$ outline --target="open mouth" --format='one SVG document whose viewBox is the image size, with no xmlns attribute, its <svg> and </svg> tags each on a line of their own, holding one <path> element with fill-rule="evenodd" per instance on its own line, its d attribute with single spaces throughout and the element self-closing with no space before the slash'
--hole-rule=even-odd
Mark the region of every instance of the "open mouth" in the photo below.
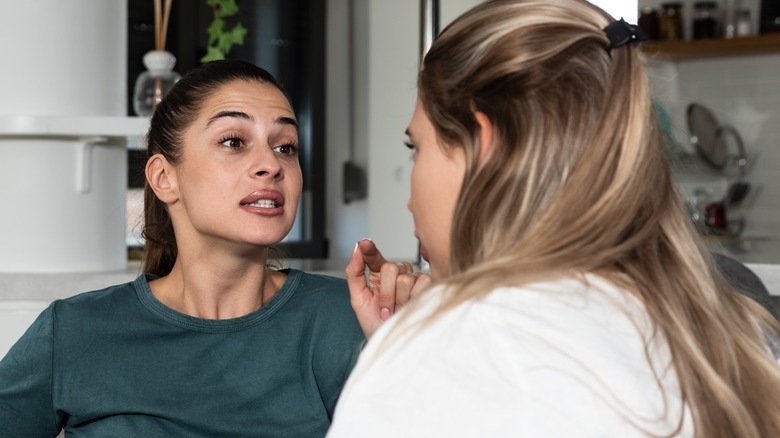
<svg viewBox="0 0 780 438">
<path fill-rule="evenodd" d="M 241 207 L 256 209 L 266 209 L 270 210 L 283 208 L 285 203 L 284 197 L 277 190 L 258 190 L 243 198 L 240 202 Z"/>
<path fill-rule="evenodd" d="M 263 208 L 277 208 L 277 205 L 276 201 L 269 199 L 262 199 L 249 203 L 242 203 L 241 205 L 245 206 Z"/>
</svg>

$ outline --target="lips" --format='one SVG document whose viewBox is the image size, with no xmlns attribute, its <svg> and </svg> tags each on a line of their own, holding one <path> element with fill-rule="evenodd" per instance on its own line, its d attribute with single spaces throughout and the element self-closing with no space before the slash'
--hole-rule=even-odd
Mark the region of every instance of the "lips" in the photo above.
<svg viewBox="0 0 780 438">
<path fill-rule="evenodd" d="M 240 202 L 241 207 L 253 213 L 256 213 L 264 215 L 278 215 L 283 211 L 284 199 L 280 192 L 273 190 L 260 190 L 252 193 L 243 198 Z"/>
<path fill-rule="evenodd" d="M 421 243 L 419 246 L 419 252 L 420 256 L 424 261 L 429 262 L 430 262 L 427 251 L 423 245 Z"/>
</svg>

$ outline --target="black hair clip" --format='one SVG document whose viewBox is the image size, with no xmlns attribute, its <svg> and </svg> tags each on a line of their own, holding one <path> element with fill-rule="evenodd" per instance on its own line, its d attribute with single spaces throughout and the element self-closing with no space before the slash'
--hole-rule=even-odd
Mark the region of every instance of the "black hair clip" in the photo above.
<svg viewBox="0 0 780 438">
<path fill-rule="evenodd" d="M 622 18 L 621 19 L 610 24 L 603 29 L 607 37 L 610 41 L 610 45 L 606 49 L 609 54 L 613 48 L 617 48 L 627 44 L 643 41 L 647 38 L 644 32 L 636 25 L 631 25 Z"/>
</svg>

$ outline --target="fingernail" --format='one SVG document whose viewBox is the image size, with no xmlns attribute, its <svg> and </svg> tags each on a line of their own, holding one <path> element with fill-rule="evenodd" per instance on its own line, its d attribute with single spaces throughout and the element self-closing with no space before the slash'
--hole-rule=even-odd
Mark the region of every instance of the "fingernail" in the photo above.
<svg viewBox="0 0 780 438">
<path fill-rule="evenodd" d="M 391 317 L 389 308 L 383 307 L 380 311 L 380 319 L 383 321 L 385 321 Z"/>
<path fill-rule="evenodd" d="M 371 241 L 372 243 L 372 239 L 367 237 L 365 237 L 359 240 L 364 241 Z"/>
<path fill-rule="evenodd" d="M 357 241 L 353 249 L 353 254 L 358 251 L 358 244 Z"/>
</svg>

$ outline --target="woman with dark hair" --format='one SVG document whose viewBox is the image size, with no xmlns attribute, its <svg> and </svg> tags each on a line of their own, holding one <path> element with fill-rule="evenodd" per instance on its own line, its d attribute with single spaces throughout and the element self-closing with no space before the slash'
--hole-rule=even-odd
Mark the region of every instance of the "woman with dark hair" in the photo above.
<svg viewBox="0 0 780 438">
<path fill-rule="evenodd" d="M 285 237 L 293 225 L 302 185 L 296 118 L 289 101 L 270 73 L 242 61 L 217 61 L 198 67 L 180 80 L 154 110 L 147 138 L 149 159 L 146 166 L 145 211 L 146 254 L 143 272 L 135 281 L 51 303 L 0 363 L 0 437 L 56 436 L 62 428 L 70 436 L 201 436 L 205 437 L 322 436 L 328 428 L 334 405 L 364 339 L 351 305 L 344 280 L 269 267 L 270 249 Z"/>
<path fill-rule="evenodd" d="M 648 87 L 642 53 L 634 44 L 642 38 L 641 31 L 583 0 L 487 0 L 474 7 L 443 30 L 424 57 L 418 80 L 418 101 L 407 131 L 414 157 L 409 204 L 423 256 L 429 263 L 434 285 L 420 292 L 410 272 L 386 269 L 372 241 L 362 241 L 345 271 L 356 308 L 376 297 L 376 291 L 400 291 L 415 298 L 373 333 L 341 395 L 329 437 L 401 437 L 460 436 L 599 437 L 670 436 L 761 438 L 780 435 L 780 370 L 767 341 L 778 337 L 778 324 L 766 310 L 728 284 L 691 224 L 674 185 Z M 360 321 L 371 330 L 386 316 Z M 368 284 L 363 274 L 367 264 L 373 274 Z M 385 315 L 394 310 L 386 299 Z"/>
</svg>

